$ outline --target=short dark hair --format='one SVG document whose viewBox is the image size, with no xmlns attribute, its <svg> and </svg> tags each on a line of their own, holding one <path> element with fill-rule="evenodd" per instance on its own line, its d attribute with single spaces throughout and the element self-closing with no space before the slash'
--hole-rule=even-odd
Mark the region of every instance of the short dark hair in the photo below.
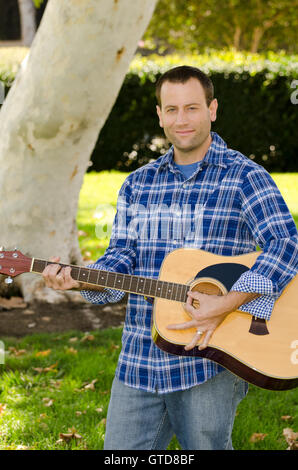
<svg viewBox="0 0 298 470">
<path fill-rule="evenodd" d="M 159 106 L 161 107 L 161 88 L 164 82 L 169 81 L 173 83 L 186 83 L 190 78 L 194 78 L 198 80 L 201 84 L 205 92 L 206 100 L 208 107 L 214 98 L 214 89 L 213 84 L 210 78 L 202 71 L 195 67 L 183 65 L 171 69 L 166 72 L 160 76 L 156 84 L 156 98 Z"/>
</svg>

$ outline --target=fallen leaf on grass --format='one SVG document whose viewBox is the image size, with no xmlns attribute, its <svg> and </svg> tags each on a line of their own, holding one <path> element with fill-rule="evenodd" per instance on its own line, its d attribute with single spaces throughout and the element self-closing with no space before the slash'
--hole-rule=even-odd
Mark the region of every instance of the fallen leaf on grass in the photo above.
<svg viewBox="0 0 298 470">
<path fill-rule="evenodd" d="M 249 441 L 253 443 L 264 440 L 264 438 L 269 434 L 259 433 L 255 433 L 250 437 Z"/>
<path fill-rule="evenodd" d="M 47 372 L 54 371 L 52 372 L 57 372 L 56 366 L 58 365 L 58 362 L 48 367 L 44 368 L 39 367 L 35 368 L 32 369 L 39 373 Z"/>
<path fill-rule="evenodd" d="M 28 351 L 25 349 L 20 349 L 18 350 L 14 347 L 9 347 L 8 349 L 10 352 L 11 353 L 16 357 L 18 357 L 26 353 Z"/>
<path fill-rule="evenodd" d="M 287 428 L 283 429 L 283 435 L 289 447 L 288 446 L 287 450 L 298 450 L 298 433 L 293 431 L 291 428 Z"/>
<path fill-rule="evenodd" d="M 95 338 L 94 335 L 90 335 L 88 334 L 84 336 L 81 340 L 81 342 L 90 341 L 94 341 Z"/>
<path fill-rule="evenodd" d="M 281 419 L 284 421 L 288 421 L 293 419 L 293 417 L 289 415 L 284 415 L 286 416 L 281 416 Z"/>
<path fill-rule="evenodd" d="M 86 232 L 82 230 L 78 230 L 78 237 L 82 237 L 80 236 L 87 237 L 88 236 L 88 232 L 87 234 Z"/>
<path fill-rule="evenodd" d="M 51 386 L 52 386 L 57 389 L 59 389 L 60 388 L 62 384 L 62 380 L 55 380 L 51 379 L 50 382 Z"/>
<path fill-rule="evenodd" d="M 80 393 L 86 391 L 84 390 L 88 390 L 95 391 L 95 387 L 94 385 L 98 380 L 99 379 L 95 379 L 90 382 L 91 383 L 86 382 L 82 385 L 80 389 L 76 388 L 74 390 L 75 392 L 79 392 Z"/>
<path fill-rule="evenodd" d="M 69 348 L 65 348 L 65 352 L 71 354 L 76 355 L 78 352 L 75 348 L 71 347 L 67 347 Z"/>
<path fill-rule="evenodd" d="M 95 379 L 93 380 L 91 381 L 93 382 L 86 384 L 88 385 L 84 385 L 83 388 L 86 390 L 93 390 L 93 391 L 95 390 L 95 386 L 94 385 L 98 380 L 99 379 Z"/>
<path fill-rule="evenodd" d="M 35 354 L 36 357 L 44 357 L 48 356 L 51 352 L 51 349 L 47 349 L 49 350 L 40 351 Z"/>
<path fill-rule="evenodd" d="M 79 340 L 78 339 L 77 337 L 73 337 L 69 339 L 69 342 L 73 343 Z"/>
<path fill-rule="evenodd" d="M 82 439 L 82 436 L 78 434 L 76 429 L 73 427 L 68 429 L 69 432 L 67 433 L 59 433 L 60 440 L 56 441 L 56 444 L 60 444 L 65 442 L 67 443 L 71 441 L 73 439 L 78 440 Z"/>
<path fill-rule="evenodd" d="M 49 407 L 53 405 L 54 401 L 53 399 L 46 397 L 45 396 L 42 400 L 44 404 L 44 406 Z"/>
</svg>

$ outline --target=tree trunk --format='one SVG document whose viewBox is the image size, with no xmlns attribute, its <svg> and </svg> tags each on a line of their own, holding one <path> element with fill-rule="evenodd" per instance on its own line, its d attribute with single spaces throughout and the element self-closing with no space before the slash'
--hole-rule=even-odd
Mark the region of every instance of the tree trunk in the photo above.
<svg viewBox="0 0 298 470">
<path fill-rule="evenodd" d="M 240 26 L 238 24 L 235 29 L 234 35 L 233 38 L 233 46 L 238 52 L 240 49 L 240 42 L 242 31 Z"/>
<path fill-rule="evenodd" d="M 156 2 L 151 0 L 49 0 L 47 7 L 29 54 L 23 62 L 15 81 L 2 107 L 0 115 L 0 199 L 1 243 L 7 249 L 17 247 L 24 253 L 44 259 L 57 255 L 65 263 L 82 263 L 78 242 L 76 220 L 78 200 L 84 174 L 99 133 L 115 101 L 138 42 L 151 18 Z M 58 300 L 67 294 L 57 293 L 44 288 L 41 277 L 25 274 L 16 279 L 27 302 L 49 295 L 49 301 Z"/>
<path fill-rule="evenodd" d="M 18 0 L 19 12 L 20 15 L 21 33 L 22 42 L 24 46 L 30 46 L 34 38 L 36 31 L 35 8 L 32 0 Z"/>
<path fill-rule="evenodd" d="M 263 37 L 265 30 L 263 27 L 258 26 L 253 29 L 252 41 L 250 51 L 252 53 L 257 53 L 262 36 Z"/>
</svg>

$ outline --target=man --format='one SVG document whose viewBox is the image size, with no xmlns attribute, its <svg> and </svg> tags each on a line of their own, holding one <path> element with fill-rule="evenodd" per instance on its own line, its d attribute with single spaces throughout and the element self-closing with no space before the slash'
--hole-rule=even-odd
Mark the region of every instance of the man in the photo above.
<svg viewBox="0 0 298 470">
<path fill-rule="evenodd" d="M 258 244 L 263 251 L 252 268 L 243 274 L 226 295 L 217 296 L 195 293 L 188 295 L 187 308 L 191 318 L 188 322 L 168 327 L 184 329 L 196 326 L 197 332 L 185 349 L 192 349 L 203 338 L 201 348 L 206 348 L 213 332 L 229 312 L 239 309 L 261 318 L 269 319 L 274 303 L 284 288 L 297 272 L 297 231 L 293 220 L 275 184 L 265 170 L 238 152 L 227 148 L 225 142 L 211 130 L 211 123 L 215 121 L 218 104 L 213 95 L 213 87 L 209 78 L 196 68 L 184 66 L 167 71 L 159 80 L 156 89 L 159 122 L 172 146 L 165 155 L 130 174 L 120 190 L 111 240 L 105 254 L 91 267 L 156 278 L 165 255 L 175 248 L 184 247 L 198 248 L 221 255 L 236 255 L 254 251 Z M 214 362 L 198 357 L 181 357 L 168 354 L 156 347 L 151 338 L 152 305 L 139 295 L 131 294 L 128 301 L 126 320 L 123 331 L 122 348 L 113 384 L 107 420 L 105 449 L 165 449 L 175 433 L 183 449 L 232 449 L 231 434 L 237 405 L 247 392 L 246 383 Z M 47 285 L 56 289 L 79 288 L 85 298 L 94 303 L 116 302 L 124 296 L 123 292 L 107 289 L 97 292 L 73 280 L 68 269 L 60 271 L 59 265 L 50 265 L 45 269 L 44 278 Z M 193 298 L 199 299 L 199 310 L 192 306 Z"/>
</svg>

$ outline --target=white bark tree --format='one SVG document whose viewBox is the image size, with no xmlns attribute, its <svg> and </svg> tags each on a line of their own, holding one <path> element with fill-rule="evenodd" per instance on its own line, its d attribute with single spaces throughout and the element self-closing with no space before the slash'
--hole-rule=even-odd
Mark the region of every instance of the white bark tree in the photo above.
<svg viewBox="0 0 298 470">
<path fill-rule="evenodd" d="M 21 35 L 23 46 L 30 46 L 34 38 L 36 31 L 35 7 L 32 0 L 18 0 L 18 4 L 20 17 Z"/>
<path fill-rule="evenodd" d="M 143 34 L 154 10 L 156 0 L 49 0 L 47 7 L 29 53 L 22 65 L 0 112 L 0 221 L 1 227 L 0 244 L 9 249 L 17 247 L 22 251 L 33 256 L 46 259 L 56 254 L 66 263 L 82 264 L 77 235 L 76 218 L 79 194 L 85 172 L 99 133 L 115 101 L 139 40 Z M 26 302 L 41 298 L 56 301 L 68 295 L 48 290 L 43 286 L 42 277 L 27 273 L 16 278 Z"/>
</svg>

